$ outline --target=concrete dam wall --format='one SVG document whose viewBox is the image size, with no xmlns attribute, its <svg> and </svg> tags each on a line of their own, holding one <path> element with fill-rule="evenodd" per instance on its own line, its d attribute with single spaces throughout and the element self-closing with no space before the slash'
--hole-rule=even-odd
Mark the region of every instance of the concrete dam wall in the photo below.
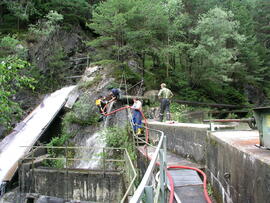
<svg viewBox="0 0 270 203">
<path fill-rule="evenodd" d="M 209 181 L 214 189 L 219 202 L 232 203 L 267 203 L 270 199 L 270 151 L 258 148 L 254 145 L 259 143 L 259 136 L 258 131 L 241 131 L 227 130 L 212 132 L 208 131 L 209 125 L 195 124 L 170 124 L 154 122 L 150 122 L 149 127 L 164 131 L 164 132 L 167 137 L 167 149 L 177 154 L 190 159 L 205 166 L 205 170 Z M 152 133 L 150 135 L 150 139 L 155 140 L 157 139 L 156 134 Z"/>
<path fill-rule="evenodd" d="M 66 200 L 75 200 L 97 202 L 112 202 L 119 203 L 124 194 L 125 190 L 123 175 L 119 172 L 108 172 L 84 170 L 70 170 L 44 169 L 38 168 L 33 170 L 20 170 L 21 183 L 20 188 L 21 192 L 26 193 L 31 193 L 54 197 L 62 198 Z"/>
</svg>

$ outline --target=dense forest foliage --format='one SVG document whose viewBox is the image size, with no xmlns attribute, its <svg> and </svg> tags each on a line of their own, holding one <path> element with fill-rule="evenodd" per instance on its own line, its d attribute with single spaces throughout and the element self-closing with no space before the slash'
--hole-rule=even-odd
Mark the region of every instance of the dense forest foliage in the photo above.
<svg viewBox="0 0 270 203">
<path fill-rule="evenodd" d="M 147 89 L 158 89 L 161 82 L 165 82 L 179 98 L 188 100 L 214 102 L 232 104 L 243 104 L 252 103 L 258 105 L 266 104 L 270 95 L 269 75 L 270 71 L 270 2 L 265 0 L 125 0 L 3 0 L 0 3 L 0 71 L 1 75 L 0 82 L 1 87 L 0 108 L 0 123 L 9 124 L 13 113 L 17 114 L 19 107 L 12 99 L 14 94 L 23 86 L 40 91 L 48 86 L 58 88 L 54 81 L 61 81 L 60 73 L 67 72 L 63 58 L 68 57 L 62 52 L 56 51 L 46 72 L 41 72 L 37 64 L 28 58 L 28 46 L 30 42 L 48 39 L 55 32 L 59 30 L 73 30 L 80 27 L 91 40 L 85 43 L 94 50 L 91 54 L 91 62 L 108 60 L 117 61 L 121 67 L 136 66 L 139 72 L 133 72 L 138 80 L 143 79 Z M 46 85 L 43 81 L 49 81 Z"/>
</svg>

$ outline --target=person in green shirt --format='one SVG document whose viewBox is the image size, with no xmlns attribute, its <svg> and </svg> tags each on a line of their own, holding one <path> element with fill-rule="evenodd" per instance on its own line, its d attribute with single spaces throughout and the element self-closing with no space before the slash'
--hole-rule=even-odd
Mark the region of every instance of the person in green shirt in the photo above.
<svg viewBox="0 0 270 203">
<path fill-rule="evenodd" d="M 165 111 L 166 113 L 166 119 L 168 120 L 172 119 L 170 117 L 170 98 L 172 98 L 173 94 L 170 89 L 166 88 L 166 84 L 164 83 L 160 84 L 161 88 L 158 94 L 158 98 L 159 98 L 161 102 L 160 107 L 159 121 L 161 122 L 163 121 L 164 113 Z"/>
</svg>

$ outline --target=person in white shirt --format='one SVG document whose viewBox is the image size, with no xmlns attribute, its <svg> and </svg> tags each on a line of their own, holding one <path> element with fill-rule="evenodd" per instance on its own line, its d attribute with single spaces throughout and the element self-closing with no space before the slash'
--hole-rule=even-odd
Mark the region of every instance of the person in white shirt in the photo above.
<svg viewBox="0 0 270 203">
<path fill-rule="evenodd" d="M 142 108 L 142 104 L 140 100 L 137 99 L 139 98 L 133 98 L 133 102 L 134 102 L 131 108 L 133 109 L 133 119 L 132 117 L 133 123 L 133 127 L 134 131 L 137 135 L 142 134 L 142 116 L 141 112 Z"/>
</svg>

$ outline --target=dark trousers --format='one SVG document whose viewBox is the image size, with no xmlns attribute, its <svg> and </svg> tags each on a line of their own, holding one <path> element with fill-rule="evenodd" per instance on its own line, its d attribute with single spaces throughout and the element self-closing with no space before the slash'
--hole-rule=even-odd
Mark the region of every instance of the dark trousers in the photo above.
<svg viewBox="0 0 270 203">
<path fill-rule="evenodd" d="M 142 123 L 142 116 L 140 111 L 136 110 L 134 110 L 133 113 L 133 119 L 132 117 L 133 123 L 133 128 L 136 134 L 138 128 L 141 128 L 142 126 L 141 127 Z"/>
<path fill-rule="evenodd" d="M 163 98 L 162 100 L 161 98 L 160 112 L 159 116 L 159 120 L 162 122 L 163 121 L 164 113 L 165 111 L 166 115 L 166 119 L 169 120 L 170 120 L 170 103 L 169 99 L 167 99 Z"/>
</svg>

